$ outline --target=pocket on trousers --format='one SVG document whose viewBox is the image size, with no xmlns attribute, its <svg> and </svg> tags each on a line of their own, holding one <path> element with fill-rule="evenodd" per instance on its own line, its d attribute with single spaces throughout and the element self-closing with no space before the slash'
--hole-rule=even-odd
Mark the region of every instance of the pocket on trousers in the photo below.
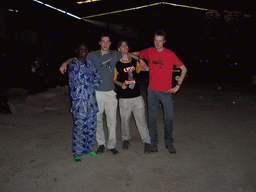
<svg viewBox="0 0 256 192">
<path fill-rule="evenodd" d="M 115 96 L 116 96 L 116 92 L 113 90 L 110 92 Z"/>
</svg>

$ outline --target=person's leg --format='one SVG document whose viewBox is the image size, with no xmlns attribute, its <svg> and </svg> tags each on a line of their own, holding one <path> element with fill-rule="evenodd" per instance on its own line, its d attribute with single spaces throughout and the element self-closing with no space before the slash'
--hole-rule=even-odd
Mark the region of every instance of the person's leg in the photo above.
<svg viewBox="0 0 256 192">
<path fill-rule="evenodd" d="M 107 145 L 105 143 L 105 138 L 103 126 L 103 115 L 105 106 L 105 102 L 106 96 L 105 98 L 105 93 L 101 91 L 96 91 L 96 97 L 99 110 L 99 112 L 97 114 L 97 123 L 96 138 L 98 145 L 98 146 L 105 145 L 103 146 Z"/>
<path fill-rule="evenodd" d="M 121 117 L 121 133 L 122 141 L 125 141 L 130 139 L 129 124 L 130 119 L 132 110 L 131 109 L 131 105 L 130 100 L 132 99 L 121 99 L 123 98 L 119 99 L 120 119 Z"/>
<path fill-rule="evenodd" d="M 173 112 L 172 95 L 169 93 L 167 93 L 161 92 L 160 97 L 160 101 L 161 101 L 163 105 L 164 115 L 164 122 L 165 134 L 164 138 L 165 140 L 165 144 L 166 146 L 170 146 L 173 145 L 174 140 L 173 137 L 173 118 L 174 114 Z"/>
<path fill-rule="evenodd" d="M 148 102 L 148 113 L 149 131 L 151 139 L 151 145 L 153 146 L 157 146 L 158 142 L 158 137 L 157 120 L 158 109 L 159 99 L 157 93 L 157 91 L 154 91 L 148 88 L 148 98 L 147 96 Z"/>
<path fill-rule="evenodd" d="M 121 120 L 121 134 L 123 143 L 122 145 L 122 149 L 129 149 L 130 142 L 129 141 L 130 137 L 129 126 L 130 119 L 132 111 L 132 104 L 131 100 L 133 99 L 119 99 L 120 116 Z"/>
<path fill-rule="evenodd" d="M 85 140 L 86 138 L 85 145 L 85 154 L 91 153 L 93 151 L 94 147 L 94 143 L 96 135 L 97 121 L 97 117 L 96 112 L 95 114 L 89 115 L 88 116 L 87 124 L 87 128 L 85 132 L 86 135 Z"/>
<path fill-rule="evenodd" d="M 116 147 L 116 127 L 117 119 L 116 121 L 117 101 L 116 94 L 114 91 L 110 91 L 106 93 L 107 95 L 105 107 L 105 111 L 107 123 L 108 130 L 109 136 L 107 144 L 107 148 L 110 149 L 112 149 Z"/>
<path fill-rule="evenodd" d="M 143 143 L 151 143 L 151 139 L 150 139 L 148 127 L 146 122 L 145 113 L 145 104 L 143 99 L 142 96 L 140 96 L 132 99 L 133 101 L 132 105 L 134 117 L 136 122 L 137 127 L 141 137 Z"/>
<path fill-rule="evenodd" d="M 74 120 L 73 137 L 73 150 L 72 148 L 73 156 L 76 157 L 80 156 L 84 153 L 85 141 L 85 137 L 84 130 L 86 129 L 85 120 L 79 115 L 73 115 Z"/>
</svg>

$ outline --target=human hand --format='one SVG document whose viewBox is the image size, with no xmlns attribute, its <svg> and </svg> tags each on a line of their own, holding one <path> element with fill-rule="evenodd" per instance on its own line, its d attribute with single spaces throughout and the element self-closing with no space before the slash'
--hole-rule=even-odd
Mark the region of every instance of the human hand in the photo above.
<svg viewBox="0 0 256 192">
<path fill-rule="evenodd" d="M 65 64 L 62 64 L 59 69 L 62 74 L 66 73 L 67 67 Z"/>
<path fill-rule="evenodd" d="M 140 59 L 140 63 L 142 70 L 142 71 L 146 71 L 148 67 L 144 60 L 142 59 Z"/>
<path fill-rule="evenodd" d="M 122 89 L 126 89 L 127 88 L 127 84 L 125 83 L 121 83 L 121 87 Z"/>
<path fill-rule="evenodd" d="M 179 90 L 180 86 L 176 85 L 175 87 L 170 89 L 170 90 L 167 91 L 167 93 L 171 93 L 174 94 Z"/>
</svg>

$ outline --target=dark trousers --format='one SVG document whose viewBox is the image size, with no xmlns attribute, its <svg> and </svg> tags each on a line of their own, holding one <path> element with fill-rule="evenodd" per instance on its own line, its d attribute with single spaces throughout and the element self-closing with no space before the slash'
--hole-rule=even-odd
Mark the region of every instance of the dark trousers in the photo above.
<svg viewBox="0 0 256 192">
<path fill-rule="evenodd" d="M 172 96 L 170 93 L 162 92 L 153 90 L 148 88 L 148 107 L 149 127 L 149 131 L 151 139 L 151 145 L 157 145 L 158 143 L 158 132 L 157 123 L 158 105 L 160 100 L 162 104 L 164 112 L 164 135 L 165 145 L 173 145 L 174 140 L 172 136 L 173 132 L 173 118 L 174 114 L 173 113 Z"/>
</svg>

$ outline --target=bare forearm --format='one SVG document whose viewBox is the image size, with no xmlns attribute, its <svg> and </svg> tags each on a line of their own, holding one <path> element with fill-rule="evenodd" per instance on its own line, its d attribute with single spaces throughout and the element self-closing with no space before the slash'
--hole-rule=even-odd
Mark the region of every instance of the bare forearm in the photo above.
<svg viewBox="0 0 256 192">
<path fill-rule="evenodd" d="M 76 57 L 72 58 L 71 58 L 66 61 L 61 65 L 66 66 L 72 61 L 70 60 L 72 60 Z"/>
<path fill-rule="evenodd" d="M 127 87 L 128 86 L 124 83 L 122 83 L 116 80 L 114 80 L 114 83 L 119 86 L 123 89 L 126 89 Z"/>
<path fill-rule="evenodd" d="M 178 82 L 178 84 L 180 84 L 181 85 L 185 77 L 187 72 L 187 68 L 183 65 L 183 66 L 179 68 L 182 70 L 181 73 L 180 78 Z"/>
<path fill-rule="evenodd" d="M 133 52 L 131 53 L 137 56 L 139 56 L 139 52 Z"/>
<path fill-rule="evenodd" d="M 69 59 L 62 64 L 59 69 L 62 74 L 66 73 L 67 67 L 67 66 L 71 61 L 71 60 L 75 58 L 71 58 Z"/>
<path fill-rule="evenodd" d="M 114 83 L 119 86 L 122 87 L 122 83 L 116 80 L 114 80 Z"/>
<path fill-rule="evenodd" d="M 142 58 L 139 57 L 139 52 L 134 52 L 130 53 L 129 51 L 128 56 L 129 56 L 138 61 Z"/>
</svg>

